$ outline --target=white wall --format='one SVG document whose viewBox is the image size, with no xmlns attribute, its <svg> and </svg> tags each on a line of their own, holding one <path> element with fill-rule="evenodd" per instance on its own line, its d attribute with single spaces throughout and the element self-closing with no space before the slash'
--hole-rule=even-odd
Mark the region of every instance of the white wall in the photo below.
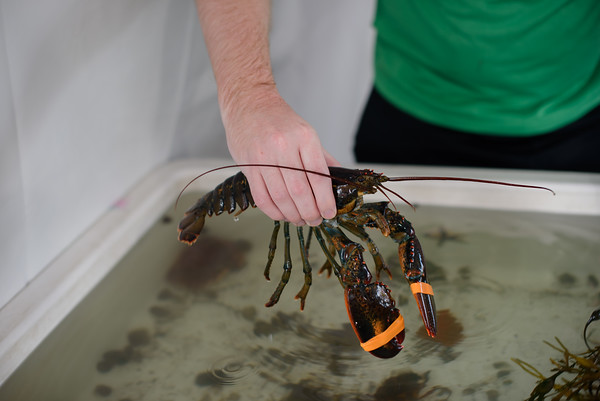
<svg viewBox="0 0 600 401">
<path fill-rule="evenodd" d="M 148 171 L 171 158 L 207 156 L 228 156 L 217 107 L 215 86 L 192 1 L 170 0 L 0 0 L 0 218 L 0 305 L 4 304 L 108 208 L 117 204 L 119 197 Z M 280 90 L 293 107 L 318 130 L 327 149 L 342 162 L 351 162 L 352 135 L 370 84 L 372 2 L 361 0 L 274 0 L 272 40 L 273 65 Z"/>
<path fill-rule="evenodd" d="M 319 0 L 301 1 L 274 1 L 274 12 L 272 20 L 272 55 L 275 78 L 280 91 L 292 107 L 316 129 L 325 148 L 344 165 L 354 161 L 352 153 L 354 134 L 365 102 L 372 85 L 372 42 L 374 38 L 372 23 L 375 0 Z"/>
<path fill-rule="evenodd" d="M 23 183 L 23 177 L 19 154 L 19 139 L 17 134 L 14 104 L 8 72 L 8 63 L 5 37 L 1 34 L 0 39 L 0 206 L 0 305 L 4 304 L 16 291 L 27 283 L 28 277 L 26 269 L 25 213 Z M 0 17 L 0 32 L 4 32 L 3 21 Z"/>
</svg>

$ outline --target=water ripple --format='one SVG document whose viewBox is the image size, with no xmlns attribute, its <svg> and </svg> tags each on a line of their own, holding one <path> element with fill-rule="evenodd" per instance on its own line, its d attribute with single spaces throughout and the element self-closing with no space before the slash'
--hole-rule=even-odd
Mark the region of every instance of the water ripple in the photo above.
<svg viewBox="0 0 600 401">
<path fill-rule="evenodd" d="M 246 377 L 255 375 L 257 370 L 255 365 L 251 362 L 245 361 L 235 356 L 231 356 L 219 360 L 212 364 L 210 371 L 213 379 L 218 383 L 224 385 L 233 385 L 245 379 Z"/>
</svg>

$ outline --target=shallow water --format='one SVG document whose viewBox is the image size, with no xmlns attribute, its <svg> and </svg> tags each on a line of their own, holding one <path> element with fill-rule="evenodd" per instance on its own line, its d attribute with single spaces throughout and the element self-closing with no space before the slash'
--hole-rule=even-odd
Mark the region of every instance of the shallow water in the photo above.
<svg viewBox="0 0 600 401">
<path fill-rule="evenodd" d="M 414 211 L 401 207 L 421 238 L 440 319 L 440 342 L 424 337 L 418 310 L 399 268 L 394 242 L 370 231 L 394 274 L 393 281 L 383 277 L 406 320 L 405 348 L 397 357 L 384 361 L 362 351 L 349 323 L 339 280 L 316 274 L 324 259 L 315 243 L 309 256 L 315 273 L 304 312 L 294 298 L 304 280 L 298 248 L 292 232 L 294 270 L 278 304 L 271 308 L 264 307 L 280 278 L 283 252 L 281 240 L 271 272 L 271 282 L 262 276 L 273 223 L 258 211 L 245 211 L 236 222 L 230 215 L 208 218 L 199 252 L 175 241 L 178 218 L 171 209 L 89 296 L 65 320 L 0 389 L 0 399 L 63 400 L 407 400 L 515 400 L 527 398 L 536 381 L 509 359 L 513 356 L 524 360 L 546 373 L 550 371 L 549 357 L 561 357 L 541 341 L 558 337 L 575 353 L 586 350 L 580 333 L 592 310 L 600 305 L 600 217 L 464 210 L 423 206 Z M 600 327 L 588 329 L 597 342 Z M 188 195 L 183 204 L 190 204 L 194 196 Z M 364 260 L 373 264 L 367 252 Z"/>
</svg>

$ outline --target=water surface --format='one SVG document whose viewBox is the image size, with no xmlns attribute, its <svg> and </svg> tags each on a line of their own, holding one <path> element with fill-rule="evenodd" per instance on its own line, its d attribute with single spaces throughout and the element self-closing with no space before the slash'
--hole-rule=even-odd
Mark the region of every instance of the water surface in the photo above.
<svg viewBox="0 0 600 401">
<path fill-rule="evenodd" d="M 263 274 L 273 222 L 256 210 L 244 212 L 236 222 L 230 215 L 209 218 L 197 249 L 176 242 L 176 227 L 179 217 L 170 208 L 142 240 L 46 340 L 0 390 L 1 400 L 267 400 L 525 400 L 536 382 L 509 359 L 516 356 L 549 373 L 549 357 L 561 357 L 541 341 L 559 337 L 573 352 L 585 351 L 581 333 L 590 312 L 600 304 L 600 217 L 467 210 L 422 206 L 414 210 L 398 207 L 413 223 L 423 246 L 441 323 L 439 342 L 425 337 L 416 305 L 398 266 L 395 243 L 370 230 L 394 275 L 393 281 L 383 277 L 406 320 L 405 348 L 397 357 L 384 361 L 362 351 L 348 321 L 342 288 L 336 278 L 315 274 L 325 259 L 316 243 L 311 247 L 310 260 L 315 272 L 304 312 L 294 298 L 304 280 L 297 242 L 292 231 L 293 274 L 277 306 L 264 308 L 281 275 L 283 244 L 281 240 L 268 282 Z M 190 204 L 196 195 L 188 195 L 181 204 Z M 594 338 L 598 339 L 598 328 L 590 326 Z M 365 252 L 365 260 L 372 266 L 372 258 Z"/>
</svg>

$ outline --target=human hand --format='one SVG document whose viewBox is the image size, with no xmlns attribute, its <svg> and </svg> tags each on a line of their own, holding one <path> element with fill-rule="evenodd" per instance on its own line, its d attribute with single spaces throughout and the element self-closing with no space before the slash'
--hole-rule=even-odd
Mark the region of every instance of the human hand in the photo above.
<svg viewBox="0 0 600 401">
<path fill-rule="evenodd" d="M 338 162 L 322 148 L 317 134 L 311 126 L 293 111 L 291 107 L 282 99 L 274 88 L 262 88 L 251 93 L 245 93 L 236 100 L 238 107 L 230 107 L 222 110 L 229 150 L 236 163 L 241 164 L 255 163 L 294 167 L 329 174 L 328 165 L 339 166 Z M 285 220 L 297 225 L 307 224 L 314 226 L 321 223 L 322 218 L 334 218 L 337 212 L 330 179 L 319 175 L 290 170 L 267 167 L 241 167 L 248 180 L 254 200 L 258 207 L 273 220 Z"/>
</svg>

